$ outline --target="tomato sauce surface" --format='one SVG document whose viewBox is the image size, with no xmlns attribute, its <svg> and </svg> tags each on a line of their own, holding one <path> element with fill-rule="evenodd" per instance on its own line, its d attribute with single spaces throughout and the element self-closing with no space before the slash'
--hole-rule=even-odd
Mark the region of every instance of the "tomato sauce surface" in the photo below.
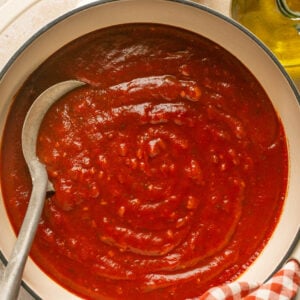
<svg viewBox="0 0 300 300">
<path fill-rule="evenodd" d="M 199 295 L 212 286 L 236 279 L 255 259 L 270 237 L 280 215 L 285 196 L 287 176 L 287 149 L 283 127 L 267 95 L 255 78 L 238 60 L 221 47 L 198 35 L 172 27 L 150 24 L 129 24 L 103 29 L 84 36 L 64 47 L 52 56 L 31 75 L 17 95 L 8 119 L 3 139 L 1 170 L 2 191 L 12 224 L 18 231 L 26 209 L 31 189 L 31 181 L 21 153 L 20 134 L 25 114 L 33 101 L 44 89 L 57 82 L 70 79 L 80 79 L 88 84 L 69 93 L 53 105 L 46 115 L 39 133 L 37 148 L 39 158 L 46 165 L 49 177 L 55 188 L 55 193 L 48 194 L 31 255 L 38 265 L 61 285 L 86 299 L 185 299 Z"/>
</svg>

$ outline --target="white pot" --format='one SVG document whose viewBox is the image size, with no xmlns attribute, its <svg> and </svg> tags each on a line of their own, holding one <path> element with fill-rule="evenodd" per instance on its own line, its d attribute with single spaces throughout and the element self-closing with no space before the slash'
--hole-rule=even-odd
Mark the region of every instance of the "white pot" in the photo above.
<svg viewBox="0 0 300 300">
<path fill-rule="evenodd" d="M 136 22 L 152 22 L 177 26 L 200 34 L 217 43 L 226 49 L 239 59 L 255 76 L 264 88 L 271 100 L 282 121 L 288 142 L 289 167 L 287 194 L 282 214 L 278 224 L 267 245 L 257 259 L 239 279 L 256 282 L 266 280 L 293 252 L 300 259 L 299 250 L 294 249 L 299 240 L 300 200 L 300 186 L 299 182 L 300 174 L 300 110 L 299 106 L 300 98 L 295 87 L 282 67 L 274 57 L 254 36 L 230 19 L 197 4 L 185 1 L 147 0 L 123 0 L 119 1 L 99 1 L 70 12 L 49 24 L 29 40 L 12 58 L 0 73 L 0 136 L 2 134 L 9 108 L 14 96 L 25 80 L 41 63 L 62 46 L 79 37 L 94 30 L 113 25 Z M 76 299 L 78 298 L 64 289 L 48 277 L 29 259 L 24 274 L 24 281 L 39 296 L 44 299 Z M 15 240 L 15 236 L 8 219 L 2 199 L 0 199 L 0 246 L 3 256 L 8 257 Z"/>
</svg>

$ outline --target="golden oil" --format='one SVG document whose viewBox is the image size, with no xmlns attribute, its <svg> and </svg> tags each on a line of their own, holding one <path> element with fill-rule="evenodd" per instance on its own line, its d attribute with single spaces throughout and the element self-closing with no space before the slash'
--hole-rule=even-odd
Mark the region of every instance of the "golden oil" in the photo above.
<svg viewBox="0 0 300 300">
<path fill-rule="evenodd" d="M 269 47 L 289 73 L 296 81 L 300 81 L 300 0 L 233 0 L 231 9 L 232 17 L 250 30 Z"/>
</svg>

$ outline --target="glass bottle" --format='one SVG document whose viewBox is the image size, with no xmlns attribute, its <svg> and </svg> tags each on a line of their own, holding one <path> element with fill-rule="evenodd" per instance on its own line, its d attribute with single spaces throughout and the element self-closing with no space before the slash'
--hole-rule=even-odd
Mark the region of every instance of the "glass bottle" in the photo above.
<svg viewBox="0 0 300 300">
<path fill-rule="evenodd" d="M 300 0 L 233 0 L 231 10 L 232 17 L 250 30 L 268 46 L 286 69 L 291 76 L 296 82 L 297 86 L 300 82 Z"/>
</svg>

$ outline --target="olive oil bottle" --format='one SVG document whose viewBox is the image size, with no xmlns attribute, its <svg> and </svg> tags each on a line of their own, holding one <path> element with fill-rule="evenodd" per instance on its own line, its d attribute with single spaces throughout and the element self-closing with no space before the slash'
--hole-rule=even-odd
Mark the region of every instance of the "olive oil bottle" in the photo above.
<svg viewBox="0 0 300 300">
<path fill-rule="evenodd" d="M 297 84 L 300 83 L 300 0 L 233 0 L 231 10 L 232 17 L 250 30 L 270 48 Z"/>
</svg>

